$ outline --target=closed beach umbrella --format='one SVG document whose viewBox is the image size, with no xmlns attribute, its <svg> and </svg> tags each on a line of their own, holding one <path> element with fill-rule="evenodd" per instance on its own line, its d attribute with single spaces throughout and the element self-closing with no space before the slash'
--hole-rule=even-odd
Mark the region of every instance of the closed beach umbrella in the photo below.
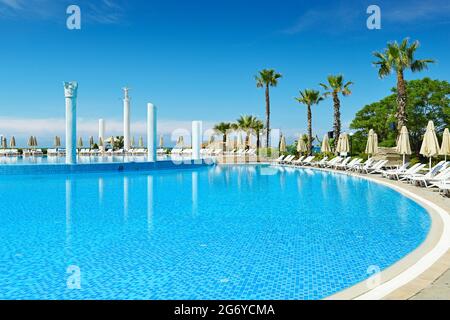
<svg viewBox="0 0 450 320">
<path fill-rule="evenodd" d="M 29 147 L 33 147 L 34 145 L 34 141 L 33 136 L 30 136 L 28 140 L 28 145 Z"/>
<path fill-rule="evenodd" d="M 365 152 L 366 154 L 374 156 L 375 155 L 378 153 L 378 140 L 377 135 L 372 128 L 369 132 Z"/>
<path fill-rule="evenodd" d="M 176 146 L 179 148 L 183 148 L 184 146 L 184 138 L 183 136 L 179 136 L 177 140 L 177 142 Z"/>
<path fill-rule="evenodd" d="M 339 154 L 347 154 L 350 150 L 348 135 L 345 133 L 344 133 L 340 135 L 337 146 L 336 151 Z"/>
<path fill-rule="evenodd" d="M 399 154 L 403 155 L 403 164 L 405 164 L 405 156 L 407 155 L 411 155 L 412 153 L 410 145 L 409 136 L 409 134 L 406 126 L 403 126 L 400 133 L 399 137 L 398 137 L 396 150 Z"/>
<path fill-rule="evenodd" d="M 101 136 L 99 139 L 99 144 L 98 142 L 99 147 L 103 147 L 104 145 L 103 139 Z"/>
<path fill-rule="evenodd" d="M 140 135 L 138 143 L 139 147 L 140 148 L 144 148 L 144 143 L 142 135 L 141 137 Z"/>
<path fill-rule="evenodd" d="M 321 148 L 321 152 L 326 153 L 327 153 L 331 152 L 331 148 L 329 143 L 329 139 L 327 134 L 325 134 L 322 142 Z"/>
<path fill-rule="evenodd" d="M 89 140 L 89 144 L 91 148 L 92 148 L 92 147 L 94 144 L 94 137 L 92 136 L 90 136 Z"/>
<path fill-rule="evenodd" d="M 239 148 L 243 148 L 243 140 L 242 135 L 240 132 L 237 137 L 237 147 Z"/>
<path fill-rule="evenodd" d="M 57 148 L 61 146 L 60 144 L 60 140 L 58 136 L 55 136 L 54 141 L 54 147 Z"/>
<path fill-rule="evenodd" d="M 134 147 L 135 143 L 135 139 L 134 136 L 133 136 L 130 143 L 131 147 Z"/>
<path fill-rule="evenodd" d="M 287 152 L 286 151 L 286 141 L 284 136 L 285 135 L 281 136 L 280 142 L 280 146 L 279 148 L 281 153 Z"/>
<path fill-rule="evenodd" d="M 422 145 L 420 150 L 420 154 L 430 159 L 430 168 L 431 170 L 431 165 L 432 157 L 437 156 L 439 153 L 439 145 L 437 137 L 435 131 L 435 129 L 433 121 L 429 121 L 427 127 L 427 129 L 425 133 Z"/>
<path fill-rule="evenodd" d="M 11 148 L 15 148 L 16 147 L 16 143 L 15 138 L 16 137 L 12 136 L 10 142 L 10 146 Z"/>
<path fill-rule="evenodd" d="M 81 147 L 79 148 L 83 147 L 83 141 L 81 137 L 79 137 L 78 143 L 78 147 Z"/>
<path fill-rule="evenodd" d="M 6 149 L 7 147 L 7 139 L 4 137 L 2 137 L 1 141 L 1 145 L 3 149 Z"/>
<path fill-rule="evenodd" d="M 162 148 L 164 147 L 164 142 L 163 135 L 160 135 L 159 143 L 159 147 Z"/>
<path fill-rule="evenodd" d="M 37 137 L 35 135 L 33 138 L 33 146 L 35 147 L 39 146 L 38 145 Z"/>
<path fill-rule="evenodd" d="M 440 150 L 440 155 L 444 155 L 445 157 L 445 161 L 447 161 L 447 156 L 450 155 L 450 133 L 448 128 L 445 128 L 443 135 L 442 144 Z"/>
<path fill-rule="evenodd" d="M 214 142 L 214 136 L 212 135 L 211 134 L 208 141 L 208 145 L 212 145 Z"/>
<path fill-rule="evenodd" d="M 302 152 L 306 152 L 307 151 L 307 147 L 305 142 L 302 137 L 303 136 L 299 136 L 299 138 L 297 142 L 297 152 L 302 153 Z"/>
</svg>

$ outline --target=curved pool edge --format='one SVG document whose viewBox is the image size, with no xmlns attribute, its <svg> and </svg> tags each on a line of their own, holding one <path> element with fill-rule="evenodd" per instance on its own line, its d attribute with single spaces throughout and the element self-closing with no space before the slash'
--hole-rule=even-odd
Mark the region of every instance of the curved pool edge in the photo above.
<svg viewBox="0 0 450 320">
<path fill-rule="evenodd" d="M 415 192 L 408 190 L 402 185 L 398 185 L 389 180 L 374 176 L 355 174 L 357 173 L 322 168 L 308 167 L 297 167 L 300 169 L 310 169 L 314 170 L 340 174 L 363 179 L 385 186 L 399 193 L 415 202 L 425 209 L 431 220 L 431 226 L 426 238 L 419 246 L 404 257 L 379 273 L 372 276 L 354 285 L 325 298 L 327 300 L 378 300 L 383 299 L 395 291 L 414 281 L 421 275 L 426 272 L 445 255 L 450 248 L 450 215 L 445 209 L 419 195 Z M 412 296 L 425 287 L 416 286 L 418 290 L 411 291 L 409 296 Z M 379 285 L 370 288 L 367 283 L 372 283 L 379 279 Z"/>
</svg>

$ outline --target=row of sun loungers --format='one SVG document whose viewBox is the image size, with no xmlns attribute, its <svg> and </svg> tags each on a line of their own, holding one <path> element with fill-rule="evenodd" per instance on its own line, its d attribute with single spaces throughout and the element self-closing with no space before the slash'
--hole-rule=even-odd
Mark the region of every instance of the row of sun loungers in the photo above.
<svg viewBox="0 0 450 320">
<path fill-rule="evenodd" d="M 18 156 L 20 155 L 18 150 L 16 149 L 0 149 L 0 157 L 3 156 Z"/>
<path fill-rule="evenodd" d="M 274 164 L 282 164 L 296 166 L 310 166 L 357 172 L 367 174 L 380 174 L 385 178 L 398 180 L 418 186 L 429 188 L 437 188 L 441 194 L 450 195 L 450 161 L 442 161 L 437 164 L 428 171 L 424 173 L 421 173 L 426 170 L 427 165 L 419 163 L 412 165 L 406 163 L 395 168 L 389 168 L 388 164 L 388 160 L 382 160 L 376 161 L 373 159 L 368 159 L 364 163 L 362 159 L 349 157 L 343 158 L 339 156 L 330 160 L 326 157 L 320 160 L 314 160 L 315 156 L 303 156 L 297 159 L 292 156 L 281 156 L 271 162 Z"/>
</svg>

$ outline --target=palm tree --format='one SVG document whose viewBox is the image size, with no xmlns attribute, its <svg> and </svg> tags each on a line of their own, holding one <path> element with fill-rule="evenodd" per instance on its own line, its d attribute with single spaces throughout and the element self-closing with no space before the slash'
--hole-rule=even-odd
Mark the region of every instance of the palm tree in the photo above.
<svg viewBox="0 0 450 320">
<path fill-rule="evenodd" d="M 223 137 L 223 149 L 224 153 L 226 151 L 227 135 L 228 132 L 231 128 L 231 123 L 221 122 L 217 124 L 216 124 L 213 129 L 216 133 L 221 134 Z"/>
<path fill-rule="evenodd" d="M 256 81 L 256 86 L 259 88 L 265 88 L 266 112 L 266 147 L 269 148 L 270 125 L 270 98 L 269 87 L 276 87 L 278 83 L 278 80 L 283 76 L 272 69 L 264 69 L 255 77 Z"/>
<path fill-rule="evenodd" d="M 296 98 L 295 98 L 298 102 L 307 106 L 308 131 L 308 141 L 307 139 L 308 154 L 311 155 L 312 153 L 312 143 L 313 139 L 312 134 L 312 112 L 311 107 L 312 105 L 320 103 L 323 99 L 323 97 L 321 96 L 319 91 L 306 89 L 304 91 L 300 91 L 300 97 Z"/>
<path fill-rule="evenodd" d="M 415 52 L 419 46 L 419 42 L 416 41 L 409 45 L 409 39 L 405 38 L 401 44 L 394 42 L 388 43 L 384 52 L 374 52 L 373 55 L 379 60 L 372 63 L 378 67 L 378 74 L 380 78 L 384 78 L 394 72 L 396 73 L 397 79 L 397 117 L 398 121 L 397 128 L 399 131 L 407 122 L 406 108 L 407 104 L 407 94 L 406 83 L 404 79 L 404 71 L 409 69 L 413 72 L 421 71 L 428 68 L 428 63 L 434 63 L 434 60 L 428 59 L 417 60 L 413 57 Z"/>
<path fill-rule="evenodd" d="M 341 130 L 340 107 L 340 101 L 339 96 L 340 92 L 343 96 L 347 96 L 351 94 L 349 87 L 354 83 L 352 82 L 347 82 L 345 83 L 342 75 L 331 75 L 327 77 L 328 84 L 319 83 L 325 90 L 324 96 L 329 97 L 327 96 L 332 96 L 333 100 L 334 108 L 334 123 L 333 128 L 335 141 L 334 139 L 334 146 L 336 147 L 339 135 Z"/>
</svg>

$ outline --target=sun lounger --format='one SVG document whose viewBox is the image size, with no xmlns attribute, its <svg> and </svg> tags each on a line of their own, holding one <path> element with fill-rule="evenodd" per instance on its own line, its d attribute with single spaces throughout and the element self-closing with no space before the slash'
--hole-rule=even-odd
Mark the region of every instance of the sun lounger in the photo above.
<svg viewBox="0 0 450 320">
<path fill-rule="evenodd" d="M 418 184 L 427 188 L 437 187 L 442 183 L 449 180 L 450 178 L 450 168 L 445 168 L 447 169 L 441 169 L 438 173 L 433 176 L 432 177 L 431 171 L 422 177 L 418 176 L 411 177 L 410 180 L 411 183 Z"/>
<path fill-rule="evenodd" d="M 312 165 L 313 161 L 315 157 L 316 156 L 311 156 L 307 157 L 304 161 L 302 161 L 301 165 L 303 166 L 307 166 Z"/>
<path fill-rule="evenodd" d="M 281 163 L 281 162 L 285 157 L 286 156 L 282 155 L 280 156 L 276 159 L 273 160 L 272 163 Z"/>
<path fill-rule="evenodd" d="M 375 163 L 371 166 L 365 169 L 363 172 L 367 174 L 372 174 L 379 173 L 384 166 L 388 163 L 388 160 L 381 160 Z"/>
<path fill-rule="evenodd" d="M 402 181 L 407 180 L 410 175 L 412 175 L 416 174 L 422 170 L 426 167 L 426 164 L 418 164 L 409 169 L 404 173 L 398 174 L 397 176 L 398 180 Z"/>
<path fill-rule="evenodd" d="M 344 159 L 343 158 L 339 156 L 336 157 L 327 162 L 324 166 L 325 167 L 331 167 L 340 162 Z"/>
<path fill-rule="evenodd" d="M 342 162 L 334 164 L 333 166 L 332 164 L 332 168 L 336 169 L 345 168 L 346 165 L 351 161 L 351 157 L 346 157 Z"/>
<path fill-rule="evenodd" d="M 301 156 L 301 157 L 295 160 L 293 160 L 289 163 L 295 166 L 296 165 L 300 165 L 301 163 L 305 158 L 305 156 Z"/>
<path fill-rule="evenodd" d="M 356 158 L 354 162 L 350 162 L 345 168 L 346 171 L 351 171 L 358 167 L 362 163 L 363 159 L 359 158 Z"/>
<path fill-rule="evenodd" d="M 281 160 L 281 163 L 288 163 L 292 161 L 295 157 L 294 155 L 288 155 L 285 159 Z"/>
<path fill-rule="evenodd" d="M 171 150 L 171 154 L 174 155 L 180 155 L 182 153 L 182 149 L 180 148 L 175 148 Z"/>
<path fill-rule="evenodd" d="M 311 164 L 314 166 L 319 167 L 321 167 L 323 164 L 324 166 L 327 162 L 328 158 L 326 155 L 325 157 L 320 160 L 321 161 L 317 161 Z"/>
</svg>

